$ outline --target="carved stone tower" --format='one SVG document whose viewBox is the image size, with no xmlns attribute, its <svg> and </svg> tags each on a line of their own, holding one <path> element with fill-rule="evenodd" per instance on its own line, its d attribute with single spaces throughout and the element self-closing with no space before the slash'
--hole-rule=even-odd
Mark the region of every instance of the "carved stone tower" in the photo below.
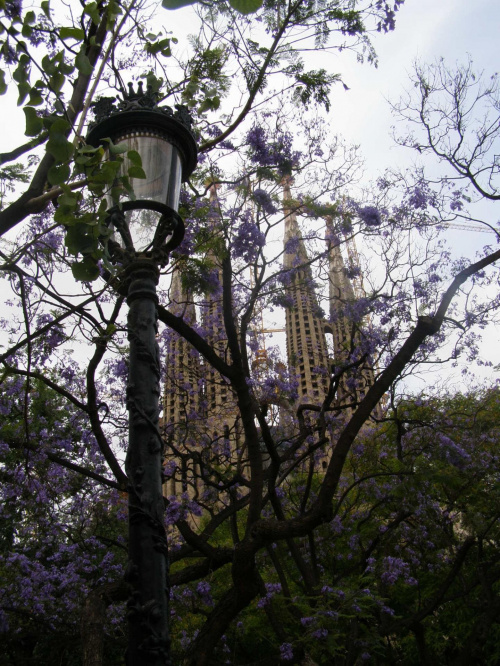
<svg viewBox="0 0 500 666">
<path fill-rule="evenodd" d="M 283 182 L 283 203 L 285 218 L 284 245 L 284 268 L 288 271 L 285 275 L 285 289 L 290 305 L 286 310 L 286 330 L 288 363 L 290 368 L 294 370 L 298 381 L 299 402 L 320 404 L 326 396 L 329 384 L 328 355 L 322 317 L 314 287 L 309 260 L 293 208 L 290 186 L 292 177 L 284 177 Z"/>
<path fill-rule="evenodd" d="M 337 235 L 331 217 L 326 217 L 326 237 L 329 259 L 329 290 L 330 320 L 329 331 L 333 335 L 334 358 L 334 365 L 337 370 L 363 359 L 359 365 L 347 371 L 341 379 L 338 390 L 337 401 L 338 405 L 355 404 L 362 399 L 374 381 L 374 374 L 370 356 L 366 348 L 364 337 L 362 322 L 356 321 L 353 315 L 353 308 L 357 300 L 340 247 L 340 240 Z"/>
<path fill-rule="evenodd" d="M 202 323 L 207 341 L 221 358 L 230 363 L 230 354 L 223 316 L 223 279 L 221 262 L 214 249 L 208 253 L 207 258 L 214 266 L 212 278 L 213 286 L 212 290 L 206 294 L 201 304 L 202 316 Z M 212 366 L 208 366 L 205 373 L 205 389 L 208 417 L 208 421 L 214 429 L 213 433 L 214 437 L 228 437 L 229 432 L 233 432 L 234 438 L 234 430 L 238 415 L 235 397 L 230 385 Z M 210 190 L 210 199 L 212 210 L 213 235 L 221 234 L 216 224 L 220 218 L 217 191 L 217 186 L 213 185 Z"/>
<path fill-rule="evenodd" d="M 168 332 L 163 425 L 167 444 L 166 461 L 172 465 L 165 491 L 166 496 L 177 495 L 188 490 L 189 485 L 194 477 L 193 463 L 191 453 L 192 449 L 199 447 L 198 428 L 205 422 L 202 400 L 202 369 L 199 356 L 190 344 L 170 329 Z M 191 326 L 196 325 L 196 315 L 195 306 L 188 293 L 182 286 L 179 270 L 174 270 L 170 290 L 170 309 L 172 313 L 183 318 Z M 193 490 L 189 488 L 190 495 Z"/>
</svg>

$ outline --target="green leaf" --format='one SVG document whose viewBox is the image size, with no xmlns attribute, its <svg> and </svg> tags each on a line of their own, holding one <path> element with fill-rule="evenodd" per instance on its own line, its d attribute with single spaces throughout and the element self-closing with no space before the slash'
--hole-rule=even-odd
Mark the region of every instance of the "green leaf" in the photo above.
<svg viewBox="0 0 500 666">
<path fill-rule="evenodd" d="M 74 39 L 78 41 L 82 41 L 85 37 L 85 33 L 83 29 L 79 28 L 71 27 L 61 27 L 59 31 L 59 35 L 61 39 Z"/>
<path fill-rule="evenodd" d="M 90 156 L 79 155 L 79 156 L 74 159 L 75 163 L 79 165 L 85 165 L 90 164 L 88 163 L 92 161 L 92 157 Z"/>
<path fill-rule="evenodd" d="M 195 4 L 196 0 L 162 0 L 162 6 L 167 9 L 173 10 L 181 7 L 190 5 Z"/>
<path fill-rule="evenodd" d="M 144 76 L 143 74 L 140 78 L 145 78 L 146 82 L 146 86 L 151 88 L 153 92 L 159 92 L 163 84 L 163 79 L 156 77 L 153 72 L 149 72 Z M 178 41 L 172 38 L 172 39 L 173 43 L 174 42 Z"/>
<path fill-rule="evenodd" d="M 122 176 L 121 179 L 121 183 L 123 187 L 127 192 L 130 199 L 130 200 L 134 201 L 136 200 L 136 196 L 134 192 L 128 176 Z M 117 198 L 119 199 L 119 195 Z"/>
<path fill-rule="evenodd" d="M 50 184 L 53 185 L 59 185 L 67 181 L 70 175 L 70 168 L 68 164 L 63 164 L 59 166 L 53 166 L 49 169 L 47 177 Z"/>
<path fill-rule="evenodd" d="M 58 223 L 63 225 L 70 226 L 74 224 L 75 218 L 75 213 L 74 209 L 69 208 L 60 206 L 56 210 L 53 215 L 54 221 Z"/>
<path fill-rule="evenodd" d="M 107 10 L 107 29 L 112 30 L 116 21 L 116 18 L 123 13 L 120 3 L 114 0 L 109 0 Z"/>
<path fill-rule="evenodd" d="M 42 64 L 42 68 L 46 74 L 50 75 L 54 74 L 57 70 L 57 66 L 55 62 L 47 55 L 45 55 L 42 59 L 41 66 Z"/>
<path fill-rule="evenodd" d="M 140 155 L 137 151 L 133 150 L 129 150 L 127 153 L 127 156 L 130 161 L 133 165 L 138 167 L 142 167 L 142 160 Z"/>
<path fill-rule="evenodd" d="M 31 106 L 38 106 L 42 104 L 43 102 L 43 98 L 39 89 L 35 87 L 32 87 L 29 93 L 29 100 L 28 104 Z"/>
<path fill-rule="evenodd" d="M 198 113 L 203 113 L 209 110 L 217 110 L 220 106 L 220 97 L 215 96 L 213 97 L 208 97 L 199 105 Z"/>
<path fill-rule="evenodd" d="M 58 118 L 51 124 L 50 129 L 49 140 L 47 144 L 47 150 L 54 158 L 57 163 L 61 164 L 69 161 L 73 155 L 74 147 L 70 141 L 66 138 L 66 133 L 69 128 L 69 123 L 63 118 Z"/>
<path fill-rule="evenodd" d="M 49 20 L 50 18 L 50 0 L 43 0 L 41 3 L 41 8 L 44 13 Z"/>
<path fill-rule="evenodd" d="M 90 234 L 91 229 L 88 225 L 79 222 L 68 228 L 67 228 L 65 240 L 65 244 L 70 254 L 77 255 L 78 253 L 87 254 L 96 250 L 98 246 L 98 242 L 91 232 Z"/>
<path fill-rule="evenodd" d="M 100 170 L 99 176 L 99 180 L 107 184 L 112 184 L 118 173 L 122 165 L 122 161 L 114 160 L 112 161 L 108 161 L 103 163 Z"/>
<path fill-rule="evenodd" d="M 86 3 L 84 10 L 84 14 L 89 15 L 95 25 L 98 25 L 100 21 L 100 15 L 98 9 L 97 2 Z"/>
<path fill-rule="evenodd" d="M 49 84 L 51 88 L 55 93 L 59 93 L 63 86 L 65 81 L 65 76 L 59 72 L 57 72 L 49 79 Z"/>
<path fill-rule="evenodd" d="M 131 178 L 146 179 L 146 175 L 142 167 L 132 165 L 132 166 L 129 167 L 128 172 L 128 176 Z"/>
<path fill-rule="evenodd" d="M 27 82 L 23 82 L 18 84 L 18 90 L 19 94 L 17 102 L 17 105 L 20 106 L 25 100 L 29 93 L 31 89 L 31 85 Z"/>
<path fill-rule="evenodd" d="M 166 57 L 171 57 L 170 41 L 171 42 L 170 38 L 165 38 L 155 42 L 147 42 L 144 47 L 146 52 L 151 55 L 155 55 L 159 53 Z"/>
<path fill-rule="evenodd" d="M 108 148 L 110 154 L 115 155 L 119 155 L 124 153 L 127 152 L 127 148 L 126 144 L 116 145 L 111 142 L 110 140 Z"/>
<path fill-rule="evenodd" d="M 26 107 L 23 109 L 26 119 L 26 126 L 25 135 L 31 137 L 37 136 L 43 129 L 43 123 L 42 119 L 38 116 L 36 110 L 31 107 Z"/>
<path fill-rule="evenodd" d="M 22 32 L 21 33 L 24 37 L 28 37 L 28 38 L 32 35 L 33 31 L 32 27 L 30 25 L 26 24 L 24 24 L 22 28 Z"/>
<path fill-rule="evenodd" d="M 102 147 L 96 147 L 86 144 L 87 145 L 83 145 L 78 148 L 78 153 L 87 154 L 97 155 L 101 156 L 105 153 Z"/>
<path fill-rule="evenodd" d="M 72 272 L 75 279 L 81 281 L 89 282 L 93 281 L 99 277 L 99 268 L 93 260 L 89 258 L 85 258 L 82 262 L 75 262 L 72 266 Z"/>
<path fill-rule="evenodd" d="M 71 192 L 65 192 L 59 196 L 57 202 L 58 206 L 63 206 L 69 208 L 76 208 L 79 200 L 79 196 L 77 193 Z"/>
<path fill-rule="evenodd" d="M 5 72 L 2 70 L 0 70 L 0 95 L 6 94 L 5 93 L 7 89 L 7 85 L 5 82 Z"/>
<path fill-rule="evenodd" d="M 80 73 L 84 75 L 89 75 L 93 73 L 93 68 L 90 62 L 88 57 L 81 51 L 76 57 L 75 64 Z"/>
<path fill-rule="evenodd" d="M 29 81 L 29 72 L 30 62 L 29 58 L 26 54 L 22 54 L 19 59 L 19 63 L 18 66 L 13 73 L 12 77 L 17 83 L 21 83 Z"/>
<path fill-rule="evenodd" d="M 34 11 L 28 11 L 25 16 L 24 21 L 24 23 L 30 25 L 34 23 L 35 23 L 36 18 L 35 13 Z"/>
<path fill-rule="evenodd" d="M 239 12 L 246 15 L 257 11 L 263 5 L 263 0 L 229 0 L 229 4 L 235 9 Z"/>
</svg>

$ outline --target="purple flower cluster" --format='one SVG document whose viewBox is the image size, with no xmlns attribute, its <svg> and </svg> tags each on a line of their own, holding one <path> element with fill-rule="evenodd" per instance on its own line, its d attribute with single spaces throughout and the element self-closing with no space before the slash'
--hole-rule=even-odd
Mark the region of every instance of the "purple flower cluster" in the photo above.
<svg viewBox="0 0 500 666">
<path fill-rule="evenodd" d="M 235 258 L 241 258 L 247 263 L 252 263 L 257 258 L 258 254 L 265 244 L 265 236 L 256 223 L 249 217 L 245 217 L 236 230 L 232 243 L 233 254 Z"/>
<path fill-rule="evenodd" d="M 206 581 L 200 581 L 197 585 L 196 589 L 198 594 L 205 605 L 210 606 L 210 607 L 214 606 L 214 601 L 211 594 L 211 589 L 210 584 Z"/>
<path fill-rule="evenodd" d="M 417 581 L 412 577 L 410 576 L 408 563 L 397 557 L 388 556 L 383 559 L 382 565 L 383 569 L 380 577 L 382 582 L 389 585 L 394 585 L 398 579 L 402 578 L 405 583 L 409 585 L 416 585 Z"/>
<path fill-rule="evenodd" d="M 407 216 L 408 210 L 424 212 L 430 207 L 438 207 L 438 202 L 435 192 L 430 188 L 429 183 L 421 177 L 413 186 L 409 187 L 406 193 L 401 213 L 403 216 Z M 425 223 L 425 217 L 424 217 L 421 223 Z"/>
<path fill-rule="evenodd" d="M 368 206 L 358 209 L 358 215 L 361 220 L 366 226 L 371 227 L 379 227 L 382 223 L 382 219 L 379 210 L 374 206 Z"/>
<path fill-rule="evenodd" d="M 256 203 L 260 206 L 264 213 L 270 215 L 276 213 L 278 209 L 274 204 L 270 196 L 266 191 L 261 188 L 256 188 L 253 192 L 253 197 Z"/>
<path fill-rule="evenodd" d="M 265 586 L 266 590 L 266 594 L 257 602 L 257 608 L 263 608 L 268 605 L 273 597 L 277 594 L 281 593 L 282 587 L 281 589 L 281 584 L 277 583 L 266 583 Z"/>
<path fill-rule="evenodd" d="M 263 167 L 276 167 L 281 175 L 289 174 L 294 166 L 298 163 L 302 153 L 293 150 L 292 145 L 292 135 L 287 132 L 276 131 L 273 135 L 269 135 L 264 128 L 255 125 L 247 134 L 246 141 L 250 148 L 250 159 L 253 163 Z"/>
<path fill-rule="evenodd" d="M 404 0 L 395 0 L 393 6 L 384 0 L 377 0 L 376 5 L 376 9 L 383 12 L 382 18 L 377 25 L 377 31 L 386 33 L 395 29 L 395 14 L 398 10 L 400 5 L 404 3 Z"/>
<path fill-rule="evenodd" d="M 427 208 L 428 202 L 428 197 L 422 188 L 417 186 L 414 189 L 408 200 L 409 205 L 416 209 L 423 209 Z"/>
<path fill-rule="evenodd" d="M 283 661 L 292 661 L 294 657 L 293 652 L 293 648 L 291 644 L 289 643 L 284 643 L 280 645 L 280 656 Z"/>
</svg>

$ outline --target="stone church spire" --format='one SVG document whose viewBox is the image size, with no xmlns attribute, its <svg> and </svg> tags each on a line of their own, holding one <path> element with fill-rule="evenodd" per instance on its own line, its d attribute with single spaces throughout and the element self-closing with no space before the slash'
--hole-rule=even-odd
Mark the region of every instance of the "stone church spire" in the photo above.
<svg viewBox="0 0 500 666">
<path fill-rule="evenodd" d="M 340 241 L 331 216 L 326 216 L 325 221 L 329 263 L 329 299 L 330 331 L 333 337 L 334 359 L 334 364 L 336 371 L 347 365 L 351 364 L 364 356 L 364 360 L 360 364 L 344 374 L 339 385 L 337 403 L 341 405 L 358 403 L 362 399 L 374 381 L 374 373 L 370 358 L 364 350 L 362 323 L 353 319 L 352 309 L 357 299 L 341 252 Z"/>
<path fill-rule="evenodd" d="M 211 435 L 219 441 L 230 439 L 234 441 L 238 439 L 238 425 L 239 413 L 236 402 L 236 398 L 228 381 L 210 365 L 205 372 L 205 394 L 209 427 L 213 429 Z M 220 357 L 230 363 L 230 355 L 223 317 L 222 291 L 223 287 L 222 265 L 219 257 L 214 250 L 210 250 L 206 257 L 213 266 L 213 278 L 214 288 L 206 294 L 201 304 L 201 321 L 206 339 Z M 217 226 L 220 219 L 217 185 L 213 185 L 210 189 L 210 198 L 214 235 L 221 234 L 222 230 Z"/>
<path fill-rule="evenodd" d="M 202 388 L 202 370 L 198 353 L 186 340 L 170 329 L 167 334 L 167 349 L 163 425 L 167 445 L 166 462 L 175 461 L 165 488 L 166 496 L 177 495 L 187 489 L 187 485 L 195 476 L 190 468 L 193 464 L 190 451 L 198 446 L 196 434 L 196 425 L 204 422 L 203 406 L 201 398 Z M 196 315 L 195 306 L 187 290 L 183 288 L 180 271 L 174 268 L 170 289 L 170 309 L 172 313 L 183 318 L 190 326 L 196 326 Z"/>
<path fill-rule="evenodd" d="M 295 373 L 298 383 L 299 403 L 312 402 L 320 405 L 327 393 L 329 382 L 328 355 L 322 317 L 314 287 L 308 254 L 298 224 L 296 214 L 291 203 L 291 176 L 283 178 L 283 209 L 285 217 L 284 247 L 285 289 L 290 305 L 286 309 L 286 329 L 288 365 Z"/>
</svg>

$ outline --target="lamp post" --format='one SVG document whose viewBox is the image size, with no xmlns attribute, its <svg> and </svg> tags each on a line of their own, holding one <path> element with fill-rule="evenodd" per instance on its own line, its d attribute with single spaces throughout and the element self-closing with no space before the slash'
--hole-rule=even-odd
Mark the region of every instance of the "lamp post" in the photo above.
<svg viewBox="0 0 500 666">
<path fill-rule="evenodd" d="M 168 558 L 162 487 L 163 445 L 159 429 L 160 367 L 159 349 L 156 341 L 159 268 L 167 264 L 170 251 L 179 245 L 184 235 L 184 224 L 177 212 L 181 182 L 187 179 L 197 164 L 197 147 L 190 130 L 191 120 L 186 108 L 178 106 L 175 113 L 168 107 L 159 107 L 151 90 L 144 92 L 140 83 L 136 93 L 130 83 L 129 92 L 117 105 L 114 99 L 104 98 L 95 104 L 96 121 L 87 135 L 87 143 L 94 146 L 101 144 L 109 150 L 110 140 L 123 156 L 119 176 L 128 176 L 134 194 L 124 188 L 112 187 L 108 199 L 108 220 L 115 233 L 108 242 L 111 257 L 122 266 L 120 289 L 126 293 L 129 307 L 127 331 L 130 344 L 130 365 L 126 399 L 129 413 L 129 442 L 125 466 L 129 485 L 129 558 L 126 575 L 132 591 L 127 606 L 129 633 L 126 666 L 170 666 Z M 146 176 L 140 172 L 141 164 Z"/>
</svg>

